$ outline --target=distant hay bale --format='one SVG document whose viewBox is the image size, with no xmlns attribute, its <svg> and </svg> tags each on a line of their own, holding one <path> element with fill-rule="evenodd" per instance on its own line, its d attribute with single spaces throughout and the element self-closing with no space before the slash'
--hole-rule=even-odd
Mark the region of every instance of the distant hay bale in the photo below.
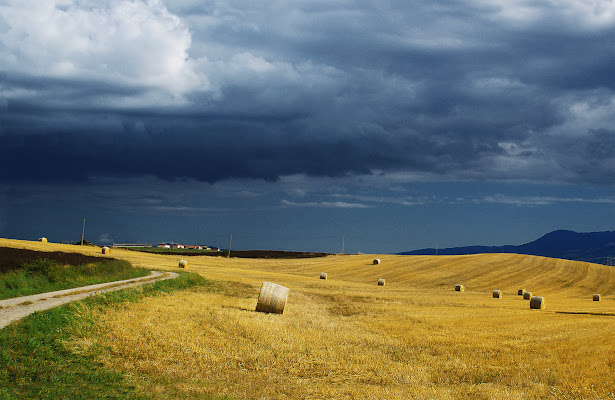
<svg viewBox="0 0 615 400">
<path fill-rule="evenodd" d="M 518 295 L 523 296 L 526 292 L 526 290 L 524 289 L 519 289 L 518 291 Z"/>
<path fill-rule="evenodd" d="M 179 268 L 187 268 L 189 264 L 190 263 L 186 260 L 180 260 L 179 263 Z"/>
<path fill-rule="evenodd" d="M 593 294 L 593 301 L 601 301 L 601 294 Z"/>
<path fill-rule="evenodd" d="M 47 243 L 48 241 L 46 237 L 42 237 L 38 239 L 38 241 L 43 243 Z"/>
<path fill-rule="evenodd" d="M 502 298 L 502 291 L 500 290 L 493 290 L 493 298 Z"/>
<path fill-rule="evenodd" d="M 111 249 L 107 246 L 104 246 L 102 249 L 102 254 L 109 254 Z"/>
<path fill-rule="evenodd" d="M 282 314 L 286 304 L 289 291 L 289 288 L 270 282 L 265 281 L 262 285 L 258 299 L 256 309 L 257 312 L 271 313 L 278 314 Z"/>
<path fill-rule="evenodd" d="M 460 284 L 457 284 L 455 287 L 455 291 L 464 292 L 465 288 L 464 285 Z"/>
<path fill-rule="evenodd" d="M 374 259 L 373 261 L 373 265 L 377 265 L 381 263 L 381 260 L 379 259 Z"/>
<path fill-rule="evenodd" d="M 532 292 L 526 291 L 523 295 L 523 299 L 526 300 L 530 300 L 532 296 Z"/>
<path fill-rule="evenodd" d="M 327 278 L 327 273 L 323 272 L 321 272 L 320 275 L 320 279 L 326 280 Z"/>
<path fill-rule="evenodd" d="M 545 309 L 545 301 L 544 297 L 540 296 L 532 296 L 530 300 L 530 309 Z"/>
<path fill-rule="evenodd" d="M 379 278 L 378 281 L 378 286 L 384 286 L 385 284 L 385 279 L 383 278 Z"/>
</svg>

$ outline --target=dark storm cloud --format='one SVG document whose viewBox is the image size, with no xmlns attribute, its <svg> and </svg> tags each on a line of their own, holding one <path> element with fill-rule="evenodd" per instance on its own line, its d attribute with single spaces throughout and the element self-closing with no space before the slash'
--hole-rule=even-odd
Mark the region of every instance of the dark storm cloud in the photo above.
<svg viewBox="0 0 615 400">
<path fill-rule="evenodd" d="M 169 180 L 188 178 L 211 182 L 232 178 L 275 180 L 286 175 L 338 176 L 401 172 L 483 180 L 512 179 L 552 181 L 615 183 L 612 127 L 615 122 L 615 64 L 612 51 L 615 34 L 613 11 L 596 3 L 590 11 L 583 3 L 569 2 L 558 8 L 514 2 L 503 6 L 494 1 L 469 2 L 399 3 L 361 2 L 343 7 L 320 2 L 278 4 L 270 9 L 248 3 L 215 6 L 186 0 L 167 5 L 173 17 L 158 9 L 150 15 L 145 2 L 139 12 L 161 20 L 153 34 L 170 42 L 149 60 L 139 53 L 129 60 L 116 57 L 97 42 L 96 35 L 88 36 L 92 54 L 68 53 L 56 59 L 53 54 L 13 43 L 15 35 L 3 34 L 5 49 L 0 52 L 7 66 L 0 78 L 1 181 L 10 182 L 82 181 L 94 176 L 120 177 L 150 175 Z M 59 73 L 26 65 L 36 53 Z M 8 32 L 21 30 L 5 16 Z M 121 47 L 140 46 L 143 42 L 126 40 Z"/>
<path fill-rule="evenodd" d="M 85 181 L 92 176 L 114 176 L 153 175 L 166 180 L 189 178 L 210 182 L 233 178 L 247 178 L 275 180 L 282 175 L 305 174 L 316 176 L 342 176 L 348 174 L 370 174 L 373 170 L 410 168 L 414 170 L 445 173 L 452 168 L 468 167 L 468 154 L 496 151 L 487 144 L 457 143 L 435 143 L 428 137 L 418 137 L 405 140 L 384 138 L 376 134 L 363 136 L 359 141 L 355 138 L 327 138 L 293 137 L 292 143 L 287 140 L 278 141 L 280 131 L 296 128 L 284 122 L 277 130 L 271 128 L 272 122 L 268 120 L 266 125 L 259 121 L 221 122 L 202 125 L 202 131 L 185 133 L 180 129 L 171 133 L 164 129 L 156 131 L 134 132 L 135 128 L 126 123 L 123 133 L 92 135 L 81 132 L 32 135 L 4 135 L 0 155 L 3 164 L 0 177 L 5 181 L 16 183 L 30 181 Z M 431 147 L 431 154 L 421 154 L 422 147 Z"/>
</svg>

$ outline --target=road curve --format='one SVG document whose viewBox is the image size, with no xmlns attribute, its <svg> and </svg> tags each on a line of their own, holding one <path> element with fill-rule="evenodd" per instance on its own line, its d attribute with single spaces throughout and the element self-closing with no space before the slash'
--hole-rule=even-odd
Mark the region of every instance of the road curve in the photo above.
<svg viewBox="0 0 615 400">
<path fill-rule="evenodd" d="M 172 272 L 165 272 L 151 271 L 150 275 L 138 278 L 126 280 L 110 282 L 70 289 L 0 300 L 0 329 L 35 312 L 52 308 L 73 301 L 99 294 L 123 289 L 164 280 L 177 278 L 179 274 Z"/>
</svg>

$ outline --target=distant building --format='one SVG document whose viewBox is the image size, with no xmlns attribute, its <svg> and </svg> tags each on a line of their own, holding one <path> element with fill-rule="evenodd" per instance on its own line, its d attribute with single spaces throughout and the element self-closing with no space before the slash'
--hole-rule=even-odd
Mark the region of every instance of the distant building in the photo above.
<svg viewBox="0 0 615 400">
<path fill-rule="evenodd" d="M 186 246 L 179 244 L 175 243 L 171 245 L 171 248 L 174 249 L 184 249 L 185 247 Z"/>
<path fill-rule="evenodd" d="M 167 243 L 160 243 L 156 246 L 159 248 L 165 248 L 170 249 L 171 247 L 171 245 Z"/>
<path fill-rule="evenodd" d="M 113 247 L 122 247 L 126 248 L 135 247 L 153 247 L 153 245 L 152 244 L 138 243 L 113 243 Z"/>
<path fill-rule="evenodd" d="M 190 249 L 196 249 L 200 250 L 203 249 L 203 246 L 199 245 L 186 245 L 185 248 Z"/>
</svg>

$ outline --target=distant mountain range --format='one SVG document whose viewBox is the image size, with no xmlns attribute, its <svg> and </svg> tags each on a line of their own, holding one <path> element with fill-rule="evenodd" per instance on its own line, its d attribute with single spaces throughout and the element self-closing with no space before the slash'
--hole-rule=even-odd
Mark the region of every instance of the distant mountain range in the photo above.
<svg viewBox="0 0 615 400">
<path fill-rule="evenodd" d="M 459 255 L 489 253 L 514 253 L 583 261 L 605 264 L 608 257 L 615 257 L 615 231 L 582 233 L 566 230 L 557 230 L 546 234 L 537 240 L 522 245 L 486 246 L 472 246 L 438 249 L 437 255 Z M 436 255 L 436 248 L 418 250 L 396 253 L 402 255 Z"/>
</svg>

